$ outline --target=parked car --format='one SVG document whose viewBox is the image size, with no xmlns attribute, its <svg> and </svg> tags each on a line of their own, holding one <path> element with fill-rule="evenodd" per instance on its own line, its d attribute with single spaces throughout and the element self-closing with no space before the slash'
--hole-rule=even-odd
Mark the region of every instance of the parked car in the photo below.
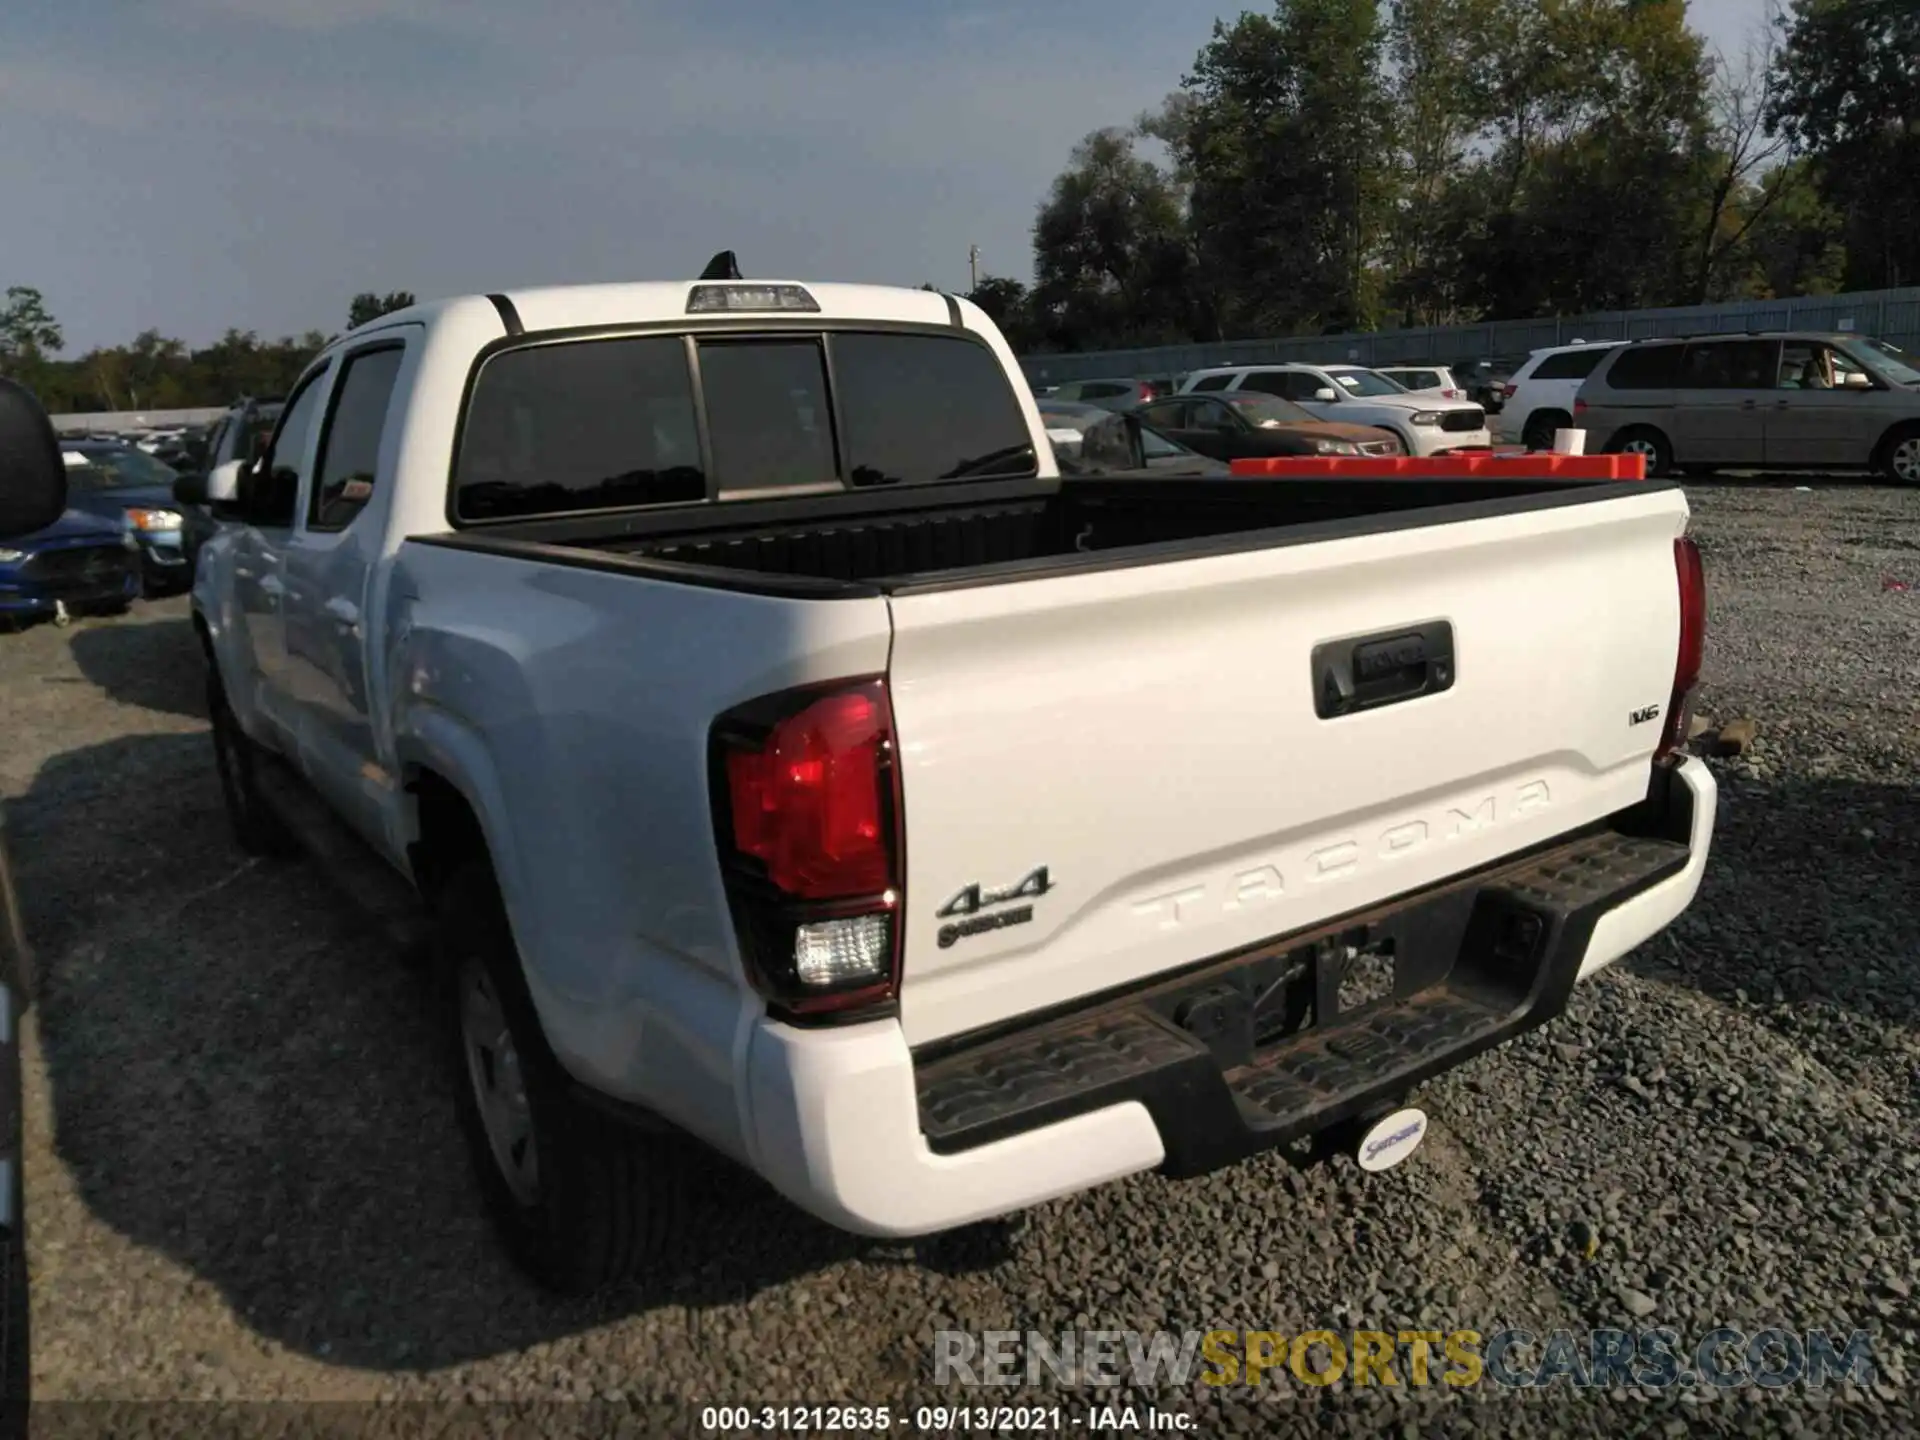
<svg viewBox="0 0 1920 1440">
<path fill-rule="evenodd" d="M 1448 367 L 1464 389 L 1466 399 L 1478 404 L 1491 415 L 1501 413 L 1507 398 L 1507 383 L 1524 362 L 1525 357 L 1488 357 L 1463 360 Z"/>
<path fill-rule="evenodd" d="M 0 541 L 0 625 L 11 626 L 22 620 L 50 616 L 63 624 L 76 613 L 122 613 L 142 591 L 141 562 L 137 540 L 123 525 L 70 507 L 57 522 L 38 531 Z"/>
<path fill-rule="evenodd" d="M 1397 456 L 1406 452 L 1394 433 L 1372 426 L 1323 421 L 1294 403 L 1263 392 L 1241 391 L 1189 394 L 1153 401 L 1136 412 L 1175 442 L 1219 461 L 1270 456 Z"/>
<path fill-rule="evenodd" d="M 1700 886 L 1715 809 L 1711 772 L 1681 751 L 1703 642 L 1704 592 L 1680 488 L 1606 482 L 1062 478 L 1007 344 L 977 305 L 921 290 L 732 280 L 539 288 L 418 305 L 403 322 L 333 340 L 300 377 L 263 458 L 207 478 L 232 522 L 203 548 L 192 613 L 208 661 L 213 756 L 237 836 L 261 850 L 299 842 L 357 898 L 401 922 L 428 905 L 448 1073 L 479 1187 L 513 1255 L 546 1284 L 577 1292 L 683 1256 L 687 1133 L 830 1223 L 866 1236 L 928 1235 L 1151 1169 L 1190 1175 L 1298 1140 L 1397 1162 L 1425 1131 L 1412 1086 L 1557 1015 L 1575 987 L 1680 915 Z M 1555 683 L 1545 666 L 1578 655 L 1579 683 Z"/>
<path fill-rule="evenodd" d="M 1468 398 L 1449 368 L 1445 366 L 1424 366 L 1391 365 L 1374 367 L 1375 372 L 1394 381 L 1410 393 L 1427 395 L 1449 400 Z"/>
<path fill-rule="evenodd" d="M 1623 342 L 1604 341 L 1538 349 L 1519 367 L 1505 387 L 1507 399 L 1493 426 L 1496 438 L 1523 445 L 1530 450 L 1551 450 L 1556 430 L 1574 427 L 1574 405 L 1581 385 L 1608 351 Z"/>
<path fill-rule="evenodd" d="M 1055 387 L 1048 398 L 1091 404 L 1115 411 L 1131 409 L 1154 398 L 1159 392 L 1151 382 L 1135 379 L 1092 379 L 1065 382 Z"/>
<path fill-rule="evenodd" d="M 1129 454 L 1130 442 L 1122 432 L 1131 427 L 1139 453 L 1130 455 L 1130 467 L 1166 475 L 1219 476 L 1232 474 L 1228 466 L 1175 442 L 1134 412 L 1118 413 L 1090 404 L 1047 399 L 1037 402 L 1041 419 L 1063 473 L 1076 474 L 1109 473 L 1120 466 L 1117 457 Z"/>
<path fill-rule="evenodd" d="M 1190 373 L 1184 393 L 1257 391 L 1287 398 L 1317 418 L 1384 429 L 1395 435 L 1408 455 L 1429 456 L 1491 447 L 1484 410 L 1471 402 L 1442 400 L 1410 394 L 1391 380 L 1360 366 L 1291 364 L 1217 367 Z"/>
<path fill-rule="evenodd" d="M 191 578 L 184 549 L 184 517 L 175 506 L 174 487 L 179 477 L 170 467 L 133 447 L 85 441 L 64 442 L 71 506 L 122 526 L 133 534 L 141 550 L 144 591 L 151 595 L 187 589 Z"/>
<path fill-rule="evenodd" d="M 1870 469 L 1902 484 L 1920 484 L 1920 370 L 1859 334 L 1770 332 L 1643 341 L 1611 349 L 1578 391 L 1575 422 L 1589 430 L 1593 448 L 1645 455 L 1648 474 L 1705 473 L 1718 469 Z"/>
</svg>

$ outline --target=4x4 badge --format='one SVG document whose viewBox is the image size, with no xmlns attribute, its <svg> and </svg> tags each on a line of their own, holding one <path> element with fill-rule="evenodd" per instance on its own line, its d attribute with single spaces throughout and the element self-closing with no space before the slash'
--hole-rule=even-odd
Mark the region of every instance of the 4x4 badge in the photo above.
<svg viewBox="0 0 1920 1440">
<path fill-rule="evenodd" d="M 1048 867 L 1043 865 L 1034 869 L 1014 885 L 998 889 L 988 889 L 977 883 L 966 886 L 936 912 L 941 919 L 972 915 L 987 907 L 1020 899 L 1032 899 L 1043 895 L 1053 888 Z"/>
</svg>

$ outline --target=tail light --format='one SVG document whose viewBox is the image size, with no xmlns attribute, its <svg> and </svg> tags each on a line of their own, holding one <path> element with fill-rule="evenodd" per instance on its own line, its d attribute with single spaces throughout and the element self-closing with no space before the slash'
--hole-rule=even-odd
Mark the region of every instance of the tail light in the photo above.
<svg viewBox="0 0 1920 1440">
<path fill-rule="evenodd" d="M 1150 384 L 1143 384 L 1140 388 L 1140 403 L 1145 403 L 1158 397 L 1155 387 Z"/>
<path fill-rule="evenodd" d="M 1692 697 L 1703 666 L 1706 617 L 1706 601 L 1703 567 L 1697 543 L 1687 535 L 1674 540 L 1674 555 L 1678 585 L 1680 627 L 1672 694 L 1668 705 L 1666 728 L 1655 759 L 1663 759 L 1677 752 L 1687 741 Z"/>
<path fill-rule="evenodd" d="M 1461 398 L 1461 392 L 1456 389 L 1450 388 L 1443 388 L 1442 393 L 1443 398 L 1450 399 Z"/>
<path fill-rule="evenodd" d="M 1573 406 L 1573 410 L 1576 417 L 1586 414 L 1589 408 L 1588 402 L 1581 398 L 1576 398 Z"/>
<path fill-rule="evenodd" d="M 1502 394 L 1505 399 L 1512 399 L 1517 392 L 1517 385 L 1509 382 L 1501 385 L 1500 387 Z"/>
<path fill-rule="evenodd" d="M 884 681 L 870 679 L 783 692 L 732 710 L 715 723 L 710 742 L 714 820 L 731 911 L 750 979 L 782 1018 L 865 1016 L 897 999 L 903 878 L 899 796 L 890 702 Z"/>
</svg>

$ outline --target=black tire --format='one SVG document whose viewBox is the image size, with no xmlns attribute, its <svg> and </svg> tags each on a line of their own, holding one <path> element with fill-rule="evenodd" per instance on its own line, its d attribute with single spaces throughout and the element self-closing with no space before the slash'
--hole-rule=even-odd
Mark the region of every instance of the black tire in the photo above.
<svg viewBox="0 0 1920 1440">
<path fill-rule="evenodd" d="M 1609 448 L 1614 453 L 1643 453 L 1646 457 L 1646 478 L 1659 478 L 1667 476 L 1673 469 L 1673 454 L 1670 440 L 1660 431 L 1650 426 L 1634 426 L 1621 431 L 1613 439 Z"/>
<path fill-rule="evenodd" d="M 1904 424 L 1891 431 L 1882 441 L 1875 454 L 1873 469 L 1886 480 L 1904 486 L 1920 486 L 1920 425 Z"/>
<path fill-rule="evenodd" d="M 272 858 L 290 857 L 297 848 L 278 818 L 262 800 L 257 785 L 258 747 L 242 730 L 229 705 L 217 672 L 209 671 L 207 700 L 216 767 L 229 820 L 239 847 L 248 854 Z"/>
<path fill-rule="evenodd" d="M 1530 451 L 1545 451 L 1552 449 L 1556 429 L 1572 427 L 1572 416 L 1557 410 L 1534 411 L 1529 415 L 1522 432 L 1522 444 Z"/>
<path fill-rule="evenodd" d="M 645 1132 L 581 1103 L 546 1040 L 531 1001 L 498 889 L 487 862 L 466 861 L 449 876 L 436 895 L 436 993 L 460 1125 L 487 1209 L 515 1262 L 545 1288 L 578 1296 L 641 1277 L 678 1244 L 685 1226 L 688 1167 L 687 1143 L 675 1136 Z M 482 1071 L 517 1074 L 522 1084 L 531 1174 L 511 1178 L 496 1155 L 479 1096 Z M 512 1048 L 497 1047 L 488 1062 L 473 1047 L 465 1019 L 471 987 L 479 976 L 490 988 Z"/>
</svg>

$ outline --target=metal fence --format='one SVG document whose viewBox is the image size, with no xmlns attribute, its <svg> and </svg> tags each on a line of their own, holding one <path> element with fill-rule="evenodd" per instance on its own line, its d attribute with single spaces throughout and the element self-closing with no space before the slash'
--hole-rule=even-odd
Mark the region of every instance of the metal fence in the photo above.
<svg viewBox="0 0 1920 1440">
<path fill-rule="evenodd" d="M 1449 363 L 1494 356 L 1520 357 L 1538 348 L 1581 341 L 1624 340 L 1680 335 L 1778 329 L 1860 333 L 1881 338 L 1909 350 L 1920 350 L 1920 289 L 1916 288 L 1716 305 L 1604 313 L 1555 319 L 1502 321 L 1462 327 L 1438 327 L 1329 336 L 1296 336 L 1092 352 L 1021 356 L 1020 364 L 1031 382 L 1055 384 L 1078 379 L 1175 374 L 1205 366 L 1290 361 L 1376 365 L 1399 363 Z"/>
<path fill-rule="evenodd" d="M 57 415 L 51 417 L 56 430 L 63 434 L 81 434 L 92 431 L 118 431 L 172 425 L 188 425 L 210 423 L 227 413 L 227 406 L 136 412 L 97 412 Z"/>
</svg>

